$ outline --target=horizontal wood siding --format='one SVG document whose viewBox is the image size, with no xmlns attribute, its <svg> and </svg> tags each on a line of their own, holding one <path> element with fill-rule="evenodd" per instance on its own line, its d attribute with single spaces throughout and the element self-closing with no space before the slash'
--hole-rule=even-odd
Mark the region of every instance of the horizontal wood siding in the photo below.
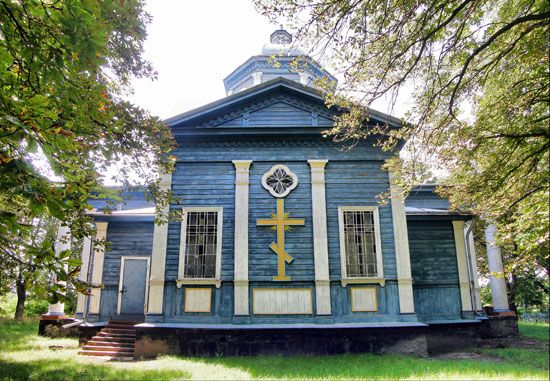
<svg viewBox="0 0 550 381">
<path fill-rule="evenodd" d="M 254 162 L 251 167 L 250 172 L 249 207 L 249 281 L 271 281 L 273 277 L 277 275 L 277 256 L 269 247 L 271 243 L 277 241 L 276 232 L 269 227 L 256 226 L 257 219 L 271 218 L 276 212 L 276 200 L 261 184 L 261 177 L 274 165 L 281 162 Z M 293 281 L 314 280 L 313 238 L 311 201 L 310 169 L 307 162 L 287 162 L 280 163 L 285 165 L 296 174 L 299 180 L 298 186 L 285 198 L 285 212 L 293 218 L 302 218 L 306 221 L 304 226 L 294 226 L 285 233 L 285 249 L 295 260 L 291 263 L 286 265 L 286 274 L 292 277 Z"/>
<path fill-rule="evenodd" d="M 116 315 L 116 310 L 120 277 L 121 256 L 137 256 L 150 257 L 152 252 L 153 231 L 154 227 L 153 222 L 120 222 L 112 221 L 108 223 L 106 240 L 109 244 L 108 249 L 105 253 L 103 272 L 103 281 L 104 287 L 101 292 L 100 309 L 100 318 L 107 319 Z"/>
<path fill-rule="evenodd" d="M 415 308 L 420 319 L 425 320 L 452 319 L 461 317 L 461 307 L 457 264 L 453 229 L 451 221 L 426 221 L 408 220 L 408 227 L 412 275 L 414 281 L 413 285 Z"/>
</svg>

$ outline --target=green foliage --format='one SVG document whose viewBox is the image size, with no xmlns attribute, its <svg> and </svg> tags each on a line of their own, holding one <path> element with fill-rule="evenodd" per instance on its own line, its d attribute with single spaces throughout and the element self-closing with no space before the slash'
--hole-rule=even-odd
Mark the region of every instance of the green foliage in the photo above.
<svg viewBox="0 0 550 381">
<path fill-rule="evenodd" d="M 349 109 L 328 133 L 338 141 L 352 142 L 369 137 L 378 137 L 380 146 L 393 150 L 406 140 L 404 163 L 392 162 L 389 166 L 401 174 L 400 184 L 408 189 L 429 176 L 434 169 L 448 174 L 440 186 L 441 193 L 449 197 L 454 207 L 468 209 L 479 218 L 497 223 L 500 243 L 511 247 L 508 265 L 518 273 L 527 268 L 535 271 L 548 268 L 550 248 L 550 160 L 550 80 L 548 38 L 550 21 L 550 4 L 547 0 L 449 1 L 440 0 L 387 2 L 379 0 L 348 1 L 344 0 L 255 0 L 257 9 L 273 21 L 284 21 L 296 30 L 297 43 L 309 44 L 311 54 L 330 59 L 337 71 L 344 74 L 339 93 L 327 92 L 326 100 L 329 105 L 338 104 Z M 385 97 L 395 102 L 400 91 L 413 89 L 412 110 L 406 117 L 409 124 L 399 131 L 389 130 L 384 126 L 366 128 L 370 105 L 376 100 Z"/>
<path fill-rule="evenodd" d="M 28 241 L 25 237 L 32 236 L 33 220 L 44 215 L 49 215 L 69 226 L 73 237 L 79 240 L 93 232 L 85 212 L 89 209 L 88 200 L 101 189 L 102 176 L 109 168 L 116 169 L 114 177 L 127 186 L 132 182 L 130 172 L 143 183 L 152 197 L 158 197 L 158 206 L 162 207 L 170 196 L 158 190 L 158 170 L 169 170 L 172 161 L 167 154 L 172 147 L 171 131 L 156 118 L 121 98 L 129 89 L 129 82 L 132 77 L 156 77 L 151 65 L 142 58 L 143 43 L 146 36 L 146 25 L 151 18 L 144 12 L 141 0 L 111 1 L 90 0 L 84 1 L 20 1 L 0 0 L 0 259 L 15 259 L 19 243 Z M 56 273 L 57 280 L 73 281 L 80 264 L 65 253 L 56 260 L 52 240 L 47 240 L 39 247 L 27 247 L 27 252 L 31 254 L 35 268 L 45 268 Z M 83 290 L 83 285 L 76 283 Z"/>
</svg>

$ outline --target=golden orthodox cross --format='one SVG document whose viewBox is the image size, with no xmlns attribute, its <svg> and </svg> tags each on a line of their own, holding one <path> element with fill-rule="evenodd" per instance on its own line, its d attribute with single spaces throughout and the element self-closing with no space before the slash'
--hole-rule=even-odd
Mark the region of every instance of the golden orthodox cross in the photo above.
<svg viewBox="0 0 550 381">
<path fill-rule="evenodd" d="M 285 227 L 295 225 L 305 225 L 305 219 L 289 218 L 285 218 L 284 209 L 284 199 L 280 197 L 277 201 L 277 213 L 276 218 L 266 219 L 257 219 L 257 226 L 276 226 L 277 236 L 277 243 L 273 242 L 271 243 L 270 248 L 278 255 L 278 275 L 273 277 L 273 281 L 290 281 L 291 277 L 285 275 L 285 263 L 291 263 L 293 259 L 285 250 Z"/>
</svg>

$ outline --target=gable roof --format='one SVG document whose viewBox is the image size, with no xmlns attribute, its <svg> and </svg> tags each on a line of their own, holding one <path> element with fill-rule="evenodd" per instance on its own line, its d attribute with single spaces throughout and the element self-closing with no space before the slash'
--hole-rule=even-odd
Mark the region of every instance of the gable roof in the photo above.
<svg viewBox="0 0 550 381">
<path fill-rule="evenodd" d="M 248 89 L 170 118 L 164 121 L 172 130 L 175 137 L 187 136 L 238 135 L 267 135 L 284 133 L 289 134 L 313 134 L 317 135 L 332 126 L 333 116 L 346 111 L 335 107 L 327 108 L 324 101 L 323 93 L 316 89 L 282 77 L 279 77 Z M 373 125 L 378 123 L 385 124 L 393 128 L 399 128 L 403 125 L 398 118 L 373 110 L 369 110 L 370 116 L 369 125 Z M 269 112 L 272 120 L 267 121 L 267 115 L 263 119 L 260 111 Z"/>
</svg>

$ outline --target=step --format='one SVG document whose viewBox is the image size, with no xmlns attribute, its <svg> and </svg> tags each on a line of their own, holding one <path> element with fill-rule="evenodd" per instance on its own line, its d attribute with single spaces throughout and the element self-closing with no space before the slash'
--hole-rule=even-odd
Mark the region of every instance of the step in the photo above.
<svg viewBox="0 0 550 381">
<path fill-rule="evenodd" d="M 135 337 L 128 337 L 114 336 L 100 335 L 96 335 L 98 336 L 93 336 L 92 339 L 94 341 L 112 342 L 125 343 L 135 343 L 136 339 Z"/>
<path fill-rule="evenodd" d="M 136 336 L 135 333 L 123 333 L 105 332 L 101 331 L 97 333 L 97 336 L 106 336 L 113 337 L 130 338 L 135 339 Z"/>
<path fill-rule="evenodd" d="M 102 346 L 88 345 L 88 344 L 84 346 L 83 345 L 82 350 L 90 351 L 109 352 L 130 353 L 134 354 L 134 348 L 119 347 L 111 346 Z"/>
<path fill-rule="evenodd" d="M 108 325 L 120 325 L 129 326 L 133 326 L 140 323 L 136 322 L 130 321 L 121 321 L 113 320 L 108 322 Z"/>
<path fill-rule="evenodd" d="M 101 332 L 105 332 L 119 334 L 126 334 L 135 335 L 136 330 L 134 329 L 126 329 L 116 328 L 106 327 L 101 330 Z"/>
<path fill-rule="evenodd" d="M 124 360 L 133 360 L 134 358 L 133 354 L 131 355 L 126 353 L 112 352 L 101 352 L 82 350 L 77 353 L 81 355 L 96 356 L 107 356 L 113 358 L 111 359 Z"/>
<path fill-rule="evenodd" d="M 117 329 L 130 330 L 134 330 L 136 329 L 135 326 L 131 325 L 124 325 L 109 324 L 103 328 Z"/>
<path fill-rule="evenodd" d="M 135 343 L 131 342 L 114 342 L 102 341 L 90 340 L 84 345 L 104 346 L 108 346 L 126 348 L 133 348 Z"/>
</svg>

